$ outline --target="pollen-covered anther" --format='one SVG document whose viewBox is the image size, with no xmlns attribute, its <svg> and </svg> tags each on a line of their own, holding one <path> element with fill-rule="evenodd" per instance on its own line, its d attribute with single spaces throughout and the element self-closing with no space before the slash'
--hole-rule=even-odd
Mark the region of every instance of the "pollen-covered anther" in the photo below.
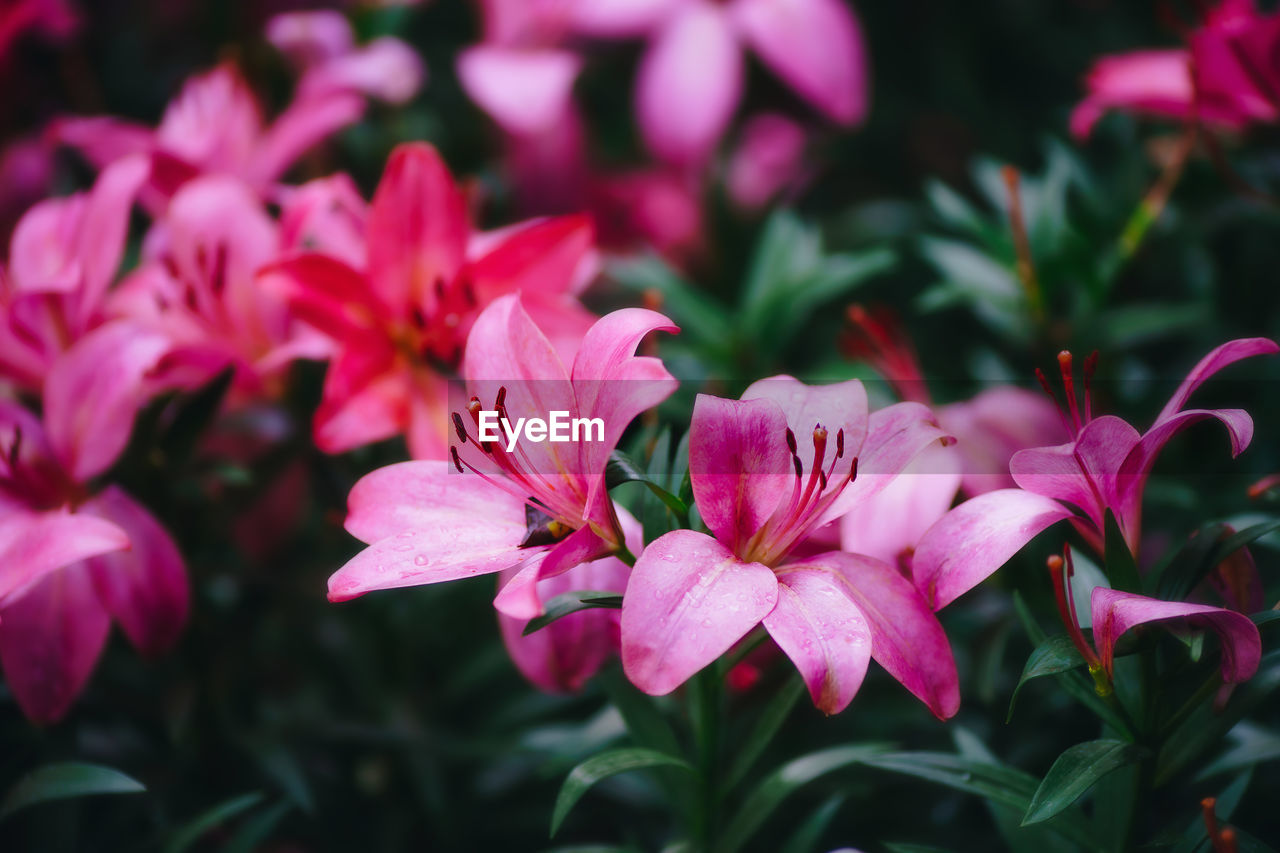
<svg viewBox="0 0 1280 853">
<path fill-rule="evenodd" d="M 462 417 L 459 413 L 455 412 L 452 415 L 453 426 L 458 437 L 461 442 L 466 443 L 468 437 Z"/>
</svg>

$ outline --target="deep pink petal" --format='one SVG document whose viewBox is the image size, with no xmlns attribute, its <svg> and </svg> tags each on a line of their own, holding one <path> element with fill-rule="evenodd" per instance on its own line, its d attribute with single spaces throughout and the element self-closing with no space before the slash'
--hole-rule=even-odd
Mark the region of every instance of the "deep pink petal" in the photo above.
<svg viewBox="0 0 1280 853">
<path fill-rule="evenodd" d="M 389 310 L 369 288 L 366 278 L 341 260 L 322 254 L 309 253 L 287 259 L 265 268 L 259 280 L 263 288 L 277 292 L 288 301 L 291 309 L 298 318 L 349 347 L 361 345 L 360 337 L 374 334 L 383 335 L 383 324 Z"/>
<path fill-rule="evenodd" d="M 796 569 L 823 573 L 855 603 L 871 631 L 871 656 L 941 719 L 948 719 L 958 711 L 960 699 L 958 677 L 954 659 L 947 637 L 929 605 L 912 584 L 893 566 L 869 557 L 841 552 L 831 552 L 783 566 L 778 573 L 783 576 Z"/>
<path fill-rule="evenodd" d="M 1052 499 L 1019 489 L 1009 489 L 990 492 L 969 500 L 952 510 L 925 533 L 913 556 L 913 577 L 916 585 L 935 610 L 941 609 L 995 572 L 1034 537 L 1053 523 L 1072 517 L 1072 511 Z"/>
<path fill-rule="evenodd" d="M 150 127 L 110 117 L 75 117 L 59 119 L 50 126 L 50 134 L 62 142 L 78 150 L 93 166 L 102 169 L 117 161 L 130 155 L 148 153 L 154 144 L 154 133 Z"/>
<path fill-rule="evenodd" d="M 568 110 L 574 82 L 581 68 L 581 58 L 569 51 L 543 48 L 527 49 L 480 45 L 462 51 L 457 58 L 458 76 L 466 93 L 506 132 L 519 136 L 540 133 L 562 120 Z"/>
<path fill-rule="evenodd" d="M 519 292 L 526 301 L 532 296 L 575 293 L 579 288 L 582 270 L 594 260 L 595 229 L 591 219 L 583 214 L 542 219 L 505 230 L 499 239 L 467 266 L 467 275 L 479 304 L 484 305 L 503 295 Z"/>
<path fill-rule="evenodd" d="M 773 610 L 778 598 L 778 582 L 770 569 L 760 564 L 739 561 L 731 551 L 706 535 L 679 529 L 651 542 L 636 562 L 625 594 L 621 617 L 623 670 L 634 685 L 650 695 L 666 695 L 725 652 Z"/>
<path fill-rule="evenodd" d="M 312 180 L 299 187 L 282 192 L 280 223 L 280 243 L 285 250 L 322 252 L 343 262 L 355 270 L 364 269 L 366 264 L 365 237 L 367 205 L 350 176 L 340 173 L 329 177 Z"/>
<path fill-rule="evenodd" d="M 830 572 L 799 567 L 786 567 L 778 573 L 779 586 L 777 604 L 764 620 L 765 628 L 802 674 L 815 706 L 827 714 L 837 713 L 847 707 L 861 685 L 871 656 L 872 644 L 871 630 L 858 607 L 845 590 L 845 586 Z"/>
<path fill-rule="evenodd" d="M 99 600 L 87 568 L 79 563 L 45 576 L 16 600 L 0 608 L 0 659 L 6 682 L 26 716 L 37 724 L 51 724 L 62 718 L 86 685 L 106 641 L 110 624 L 109 616 Z"/>
<path fill-rule="evenodd" d="M 126 532 L 114 523 L 94 516 L 57 510 L 46 512 L 11 512 L 0 516 L 0 607 L 9 603 L 31 585 L 54 571 L 87 558 L 129 547 L 129 538 Z"/>
<path fill-rule="evenodd" d="M 779 502 L 789 494 L 794 476 L 791 458 L 786 441 L 787 418 L 777 404 L 769 399 L 736 401 L 700 394 L 696 399 L 690 427 L 690 473 L 694 497 L 703 520 L 719 541 L 739 552 L 770 516 Z"/>
<path fill-rule="evenodd" d="M 81 510 L 116 523 L 129 535 L 130 549 L 97 556 L 86 562 L 103 605 L 120 624 L 125 633 L 143 655 L 154 656 L 170 648 L 176 641 L 186 622 L 189 606 L 189 588 L 182 556 L 170 535 L 148 511 L 117 487 L 111 486 L 87 502 Z"/>
<path fill-rule="evenodd" d="M 470 228 L 463 196 L 437 151 L 427 143 L 407 143 L 399 146 L 392 152 L 370 208 L 367 226 L 368 250 L 368 270 L 373 288 L 387 305 L 397 308 L 407 317 L 411 306 L 416 305 L 429 316 L 434 306 L 437 282 L 450 283 L 463 263 Z"/>
<path fill-rule="evenodd" d="M 149 175 L 149 163 L 144 156 L 132 156 L 118 161 L 104 169 L 88 195 L 78 237 L 76 250 L 84 277 L 78 312 L 73 322 L 80 328 L 86 328 L 91 318 L 101 310 L 101 302 L 108 286 L 113 280 L 124 253 L 130 210 L 136 197 Z"/>
<path fill-rule="evenodd" d="M 1092 624 L 1095 643 L 1108 675 L 1112 670 L 1115 644 L 1123 634 L 1140 624 L 1186 618 L 1190 623 L 1207 626 L 1220 636 L 1222 647 L 1222 678 L 1228 683 L 1238 683 L 1248 679 L 1257 671 L 1261 656 L 1261 641 L 1257 627 L 1249 618 L 1237 612 L 1204 605 L 1165 601 L 1102 587 L 1094 587 L 1091 600 Z"/>
<path fill-rule="evenodd" d="M 494 601 L 495 609 L 512 618 L 528 620 L 544 613 L 543 602 L 539 588 L 541 581 L 559 576 L 582 564 L 601 558 L 614 550 L 614 545 L 604 539 L 589 527 L 582 527 L 548 549 L 538 558 L 527 563 L 505 583 Z"/>
<path fill-rule="evenodd" d="M 172 346 L 164 336 L 123 321 L 118 321 L 102 327 L 83 339 L 55 363 L 46 380 L 44 392 L 45 418 L 50 443 L 70 475 L 83 483 L 111 466 L 127 444 L 137 411 L 146 403 L 151 391 L 146 380 Z"/>
<path fill-rule="evenodd" d="M 833 121 L 846 125 L 857 124 L 866 117 L 869 98 L 869 76 L 865 42 L 859 23 L 848 5 L 840 0 L 736 0 L 732 8 L 734 21 L 761 59 L 799 94 Z"/>
<path fill-rule="evenodd" d="M 705 0 L 693 0 L 671 18 L 651 42 L 637 76 L 636 111 L 645 142 L 657 157 L 677 165 L 696 164 L 706 159 L 715 148 L 741 97 L 744 73 L 741 51 L 724 11 Z"/>
<path fill-rule="evenodd" d="M 313 419 L 313 435 L 317 448 L 326 453 L 339 453 L 370 443 L 393 437 L 405 429 L 410 411 L 408 373 L 387 345 L 364 350 L 343 350 L 331 361 L 326 377 L 323 397 Z"/>
<path fill-rule="evenodd" d="M 1182 120 L 1190 111 L 1193 95 L 1188 52 L 1184 50 L 1146 50 L 1101 57 L 1087 73 L 1086 84 L 1089 94 L 1073 111 L 1070 121 L 1071 133 L 1078 138 L 1088 137 L 1097 121 L 1110 110 L 1117 109 Z"/>
<path fill-rule="evenodd" d="M 1214 568 L 1208 578 L 1209 582 L 1221 596 L 1230 609 L 1247 614 L 1257 613 L 1265 608 L 1265 587 L 1249 547 L 1242 547 L 1231 554 Z M 1226 536 L 1231 532 L 1229 527 Z"/>
<path fill-rule="evenodd" d="M 727 191 L 734 203 L 742 209 L 753 212 L 764 208 L 775 196 L 797 187 L 804 179 L 808 169 L 804 155 L 808 140 L 806 131 L 800 124 L 779 113 L 764 113 L 751 118 L 744 127 L 737 147 L 728 165 L 725 181 Z"/>
<path fill-rule="evenodd" d="M 1266 338 L 1235 339 L 1218 347 L 1206 355 L 1188 374 L 1156 419 L 1157 424 L 1171 417 L 1182 409 L 1191 395 L 1206 380 L 1229 365 L 1245 358 L 1280 352 L 1280 345 Z"/>
</svg>

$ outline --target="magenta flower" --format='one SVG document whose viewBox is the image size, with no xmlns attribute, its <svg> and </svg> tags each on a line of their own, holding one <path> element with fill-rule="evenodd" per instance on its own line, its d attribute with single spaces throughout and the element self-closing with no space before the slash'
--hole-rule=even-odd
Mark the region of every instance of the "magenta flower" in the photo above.
<svg viewBox="0 0 1280 853">
<path fill-rule="evenodd" d="M 288 247 L 258 198 L 246 185 L 230 177 L 213 175 L 193 179 L 176 192 L 163 217 L 155 223 L 144 241 L 141 264 L 109 297 L 110 310 L 115 315 L 150 324 L 174 341 L 168 364 L 176 385 L 196 386 L 229 364 L 236 367 L 235 393 L 241 397 L 273 396 L 282 386 L 282 372 L 296 357 L 325 358 L 333 343 L 294 318 L 283 295 L 263 286 L 257 275 L 264 266 L 277 260 Z"/>
<path fill-rule="evenodd" d="M 62 40 L 71 34 L 78 24 L 77 15 L 65 0 L 8 0 L 0 6 L 0 64 L 7 60 L 11 46 L 27 32 L 37 32 L 51 39 Z"/>
<path fill-rule="evenodd" d="M 34 722 L 51 723 L 62 717 L 88 681 L 114 618 L 141 653 L 154 656 L 172 645 L 185 622 L 189 597 L 184 564 L 170 536 L 149 513 L 116 485 L 95 493 L 87 485 L 111 466 L 126 444 L 135 412 L 150 394 L 150 378 L 169 348 L 166 338 L 128 324 L 112 323 L 87 336 L 52 367 L 44 389 L 44 423 L 15 403 L 0 402 L 0 601 L 0 666 L 24 713 Z"/>
<path fill-rule="evenodd" d="M 1225 128 L 1238 129 L 1254 123 L 1273 123 L 1280 119 L 1280 63 L 1275 59 L 1280 42 L 1280 14 L 1260 15 L 1254 0 L 1222 0 L 1204 12 L 1201 24 L 1187 34 L 1187 46 L 1181 49 L 1145 50 L 1105 57 L 1096 62 L 1086 78 L 1089 94 L 1076 108 L 1071 117 L 1071 131 L 1078 137 L 1087 137 L 1098 120 L 1108 111 L 1115 109 L 1180 120 L 1193 117 Z"/>
<path fill-rule="evenodd" d="M 839 0 L 736 0 L 723 4 L 700 0 L 680 0 L 670 4 L 665 18 L 654 30 L 637 78 L 636 111 L 645 141 L 656 156 L 673 164 L 690 165 L 702 163 L 720 140 L 741 99 L 745 73 L 742 50 L 746 45 L 791 89 L 830 120 L 849 127 L 864 119 L 869 101 L 866 51 L 861 29 L 849 6 Z"/>
<path fill-rule="evenodd" d="M 314 425 L 316 445 L 332 454 L 406 432 L 411 452 L 416 458 L 446 458 L 449 432 L 446 377 L 439 370 L 457 366 L 468 333 L 480 310 L 503 295 L 522 291 L 525 306 L 552 338 L 566 345 L 579 340 L 592 319 L 575 297 L 593 268 L 593 227 L 585 217 L 566 217 L 525 223 L 491 235 L 474 233 L 462 194 L 435 150 L 424 143 L 400 145 L 392 154 L 367 215 L 365 261 L 360 270 L 328 254 L 310 253 L 282 261 L 271 269 L 270 278 L 287 292 L 295 314 L 338 342 Z"/>
<path fill-rule="evenodd" d="M 519 294 L 501 297 L 479 315 L 467 343 L 463 370 L 472 399 L 466 414 L 455 413 L 453 423 L 459 445 L 452 448 L 454 472 L 445 461 L 411 461 L 377 470 L 360 480 L 351 493 L 347 530 L 370 545 L 329 579 L 329 600 L 344 601 L 374 590 L 426 584 L 515 569 L 496 600 L 500 610 L 517 619 L 529 619 L 541 613 L 539 582 L 619 550 L 625 541 L 616 510 L 606 491 L 605 468 L 609 456 L 630 421 L 671 394 L 677 384 L 658 359 L 633 355 L 642 338 L 656 330 L 677 331 L 665 316 L 643 309 L 622 309 L 599 319 L 586 333 L 568 370 L 550 341 L 525 310 Z M 563 410 L 573 418 L 601 418 L 604 426 L 600 440 L 533 444 L 523 439 L 510 451 L 507 441 L 480 441 L 477 416 L 481 408 L 501 413 L 512 423 L 523 417 L 547 417 L 550 411 Z"/>
<path fill-rule="evenodd" d="M 808 140 L 807 133 L 800 124 L 783 115 L 775 113 L 762 113 L 751 118 L 744 125 L 740 140 L 727 165 L 725 183 L 729 196 L 738 207 L 749 212 L 759 211 L 778 195 L 795 191 L 805 182 L 807 167 L 805 157 Z"/>
<path fill-rule="evenodd" d="M 1211 375 L 1242 358 L 1279 352 L 1280 347 L 1264 338 L 1231 341 L 1210 352 L 1191 371 L 1145 434 L 1115 416 L 1093 417 L 1089 397 L 1092 361 L 1086 364 L 1083 412 L 1076 399 L 1070 354 L 1059 356 L 1067 402 L 1066 417 L 1074 437 L 1068 444 L 1021 451 L 1011 459 L 1010 470 L 1020 488 L 992 491 L 963 503 L 930 529 L 915 552 L 914 564 L 916 583 L 935 608 L 941 608 L 985 579 L 1039 533 L 1057 521 L 1068 520 L 1096 551 L 1102 553 L 1106 512 L 1112 511 L 1131 551 L 1138 552 L 1143 489 L 1157 455 L 1169 439 L 1188 426 L 1209 419 L 1219 420 L 1227 429 L 1233 456 L 1247 448 L 1253 432 L 1252 418 L 1242 410 L 1183 409 L 1190 395 Z"/>
<path fill-rule="evenodd" d="M 957 674 L 947 638 L 925 600 L 895 566 L 869 556 L 836 551 L 801 557 L 791 553 L 818 527 L 849 512 L 882 489 L 929 445 L 949 440 L 924 405 L 903 402 L 869 414 L 865 391 L 858 381 L 813 388 L 785 376 L 752 384 L 740 402 L 699 395 L 690 428 L 690 469 L 697 508 L 712 535 L 680 529 L 651 542 L 634 567 L 622 608 L 622 652 L 625 671 L 632 682 L 649 694 L 666 694 L 710 663 L 761 623 L 802 673 L 814 703 L 827 714 L 843 710 L 856 694 L 872 656 L 942 719 L 955 714 L 959 701 Z"/>
<path fill-rule="evenodd" d="M 106 320 L 105 300 L 123 256 L 130 209 L 138 191 L 147 178 L 147 164 L 139 158 L 127 158 L 104 170 L 91 191 L 39 202 L 24 215 L 14 230 L 6 273 L 0 272 L 0 374 L 31 393 L 40 393 L 45 378 L 55 361 L 72 345 Z"/>
</svg>

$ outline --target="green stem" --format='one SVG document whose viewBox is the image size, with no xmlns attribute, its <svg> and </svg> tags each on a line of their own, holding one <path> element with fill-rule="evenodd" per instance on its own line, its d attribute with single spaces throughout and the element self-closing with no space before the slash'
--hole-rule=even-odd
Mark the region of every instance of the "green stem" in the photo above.
<svg viewBox="0 0 1280 853">
<path fill-rule="evenodd" d="M 1207 698 L 1211 696 L 1221 687 L 1222 683 L 1219 673 L 1215 671 L 1179 709 L 1162 725 L 1159 731 L 1159 740 L 1162 742 L 1168 738 L 1185 719 L 1191 715 Z"/>
<path fill-rule="evenodd" d="M 712 849 L 717 835 L 720 731 L 723 684 L 719 664 L 712 664 L 699 673 L 691 680 L 688 698 L 694 733 L 696 753 L 696 765 L 699 775 L 699 787 L 693 827 L 695 849 L 704 853 Z"/>
</svg>

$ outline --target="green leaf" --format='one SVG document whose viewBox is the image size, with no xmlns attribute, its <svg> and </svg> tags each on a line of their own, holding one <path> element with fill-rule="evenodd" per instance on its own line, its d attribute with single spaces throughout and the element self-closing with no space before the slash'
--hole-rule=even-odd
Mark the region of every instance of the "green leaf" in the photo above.
<svg viewBox="0 0 1280 853">
<path fill-rule="evenodd" d="M 866 763 L 870 757 L 882 753 L 886 747 L 882 744 L 861 744 L 825 749 L 789 761 L 766 776 L 745 800 L 733 818 L 726 824 L 727 828 L 715 850 L 719 853 L 733 853 L 753 837 L 758 829 L 786 798 L 801 787 L 827 773 L 856 764 Z"/>
<path fill-rule="evenodd" d="M 734 339 L 735 330 L 724 307 L 684 280 L 659 258 L 651 257 L 612 262 L 607 269 L 609 276 L 628 289 L 639 292 L 654 290 L 662 296 L 664 312 L 682 327 L 682 337 L 691 336 L 714 344 Z"/>
<path fill-rule="evenodd" d="M 884 844 L 886 850 L 890 851 L 890 853 L 952 853 L 946 848 L 942 848 L 934 846 L 901 842 L 893 842 Z"/>
<path fill-rule="evenodd" d="M 1124 538 L 1115 515 L 1111 509 L 1107 509 L 1105 523 L 1105 564 L 1107 577 L 1113 588 L 1122 591 L 1141 594 L 1142 590 L 1141 579 L 1133 556 Z"/>
<path fill-rule="evenodd" d="M 1242 722 L 1231 731 L 1230 736 L 1236 745 L 1204 768 L 1198 775 L 1197 779 L 1204 779 L 1222 773 L 1235 771 L 1280 758 L 1280 734 L 1248 722 Z"/>
<path fill-rule="evenodd" d="M 557 596 L 546 602 L 543 614 L 529 621 L 523 631 L 523 636 L 527 636 L 572 613 L 588 609 L 620 609 L 622 605 L 622 596 L 614 592 L 600 591 L 571 591 Z"/>
<path fill-rule="evenodd" d="M 728 791 L 742 780 L 767 748 L 806 689 L 802 679 L 797 675 L 790 676 L 787 683 L 777 690 L 763 710 L 749 736 L 742 742 L 742 746 L 725 779 L 724 786 Z"/>
<path fill-rule="evenodd" d="M 1069 671 L 1085 663 L 1070 638 L 1064 634 L 1049 636 L 1037 646 L 1028 658 L 1018 682 L 1012 694 L 1007 714 L 1006 723 L 1011 721 L 1018 696 L 1024 684 L 1033 679 Z"/>
<path fill-rule="evenodd" d="M 844 795 L 837 794 L 829 798 L 802 823 L 790 837 L 781 849 L 780 853 L 809 853 L 817 848 L 820 839 L 844 802 Z"/>
<path fill-rule="evenodd" d="M 620 451 L 615 450 L 610 456 L 606 469 L 606 484 L 609 489 L 626 482 L 639 482 L 645 484 L 653 494 L 657 497 L 680 519 L 687 518 L 689 508 L 680 498 L 672 494 L 652 479 L 632 460 Z"/>
<path fill-rule="evenodd" d="M 928 752 L 892 752 L 868 758 L 864 763 L 877 768 L 911 776 L 969 793 L 1025 811 L 1029 804 L 1037 786 L 1035 778 L 1021 771 L 998 764 L 967 759 L 950 753 Z"/>
<path fill-rule="evenodd" d="M 124 773 L 105 766 L 75 762 L 63 762 L 43 765 L 25 775 L 9 790 L 0 806 L 0 820 L 19 810 L 44 802 L 93 795 L 135 793 L 146 791 L 144 786 Z"/>
<path fill-rule="evenodd" d="M 659 767 L 678 767 L 693 773 L 694 769 L 684 760 L 668 754 L 647 748 L 633 747 L 612 750 L 593 756 L 574 767 L 563 784 L 557 797 L 551 822 L 551 836 L 555 835 L 564 819 L 585 793 L 598 782 L 613 775 L 639 769 Z"/>
<path fill-rule="evenodd" d="M 282 801 L 249 818 L 225 846 L 221 849 L 221 853 L 253 853 L 262 849 L 264 843 L 282 820 L 294 806 L 289 801 Z"/>
<path fill-rule="evenodd" d="M 1102 777 L 1122 767 L 1138 762 L 1144 753 L 1140 748 L 1123 740 L 1101 739 L 1074 745 L 1063 752 L 1054 763 L 1036 791 L 1022 821 L 1023 826 L 1042 822 L 1062 812 L 1088 791 Z"/>
<path fill-rule="evenodd" d="M 1201 528 L 1177 553 L 1169 563 L 1158 571 L 1155 597 L 1163 600 L 1182 601 L 1213 567 L 1210 558 L 1216 542 L 1228 534 L 1226 525 L 1215 523 Z"/>
<path fill-rule="evenodd" d="M 261 792 L 255 792 L 233 798 L 217 805 L 198 816 L 176 832 L 164 849 L 165 853 L 182 853 L 190 848 L 204 836 L 207 832 L 255 806 L 263 800 L 264 796 Z"/>
</svg>

